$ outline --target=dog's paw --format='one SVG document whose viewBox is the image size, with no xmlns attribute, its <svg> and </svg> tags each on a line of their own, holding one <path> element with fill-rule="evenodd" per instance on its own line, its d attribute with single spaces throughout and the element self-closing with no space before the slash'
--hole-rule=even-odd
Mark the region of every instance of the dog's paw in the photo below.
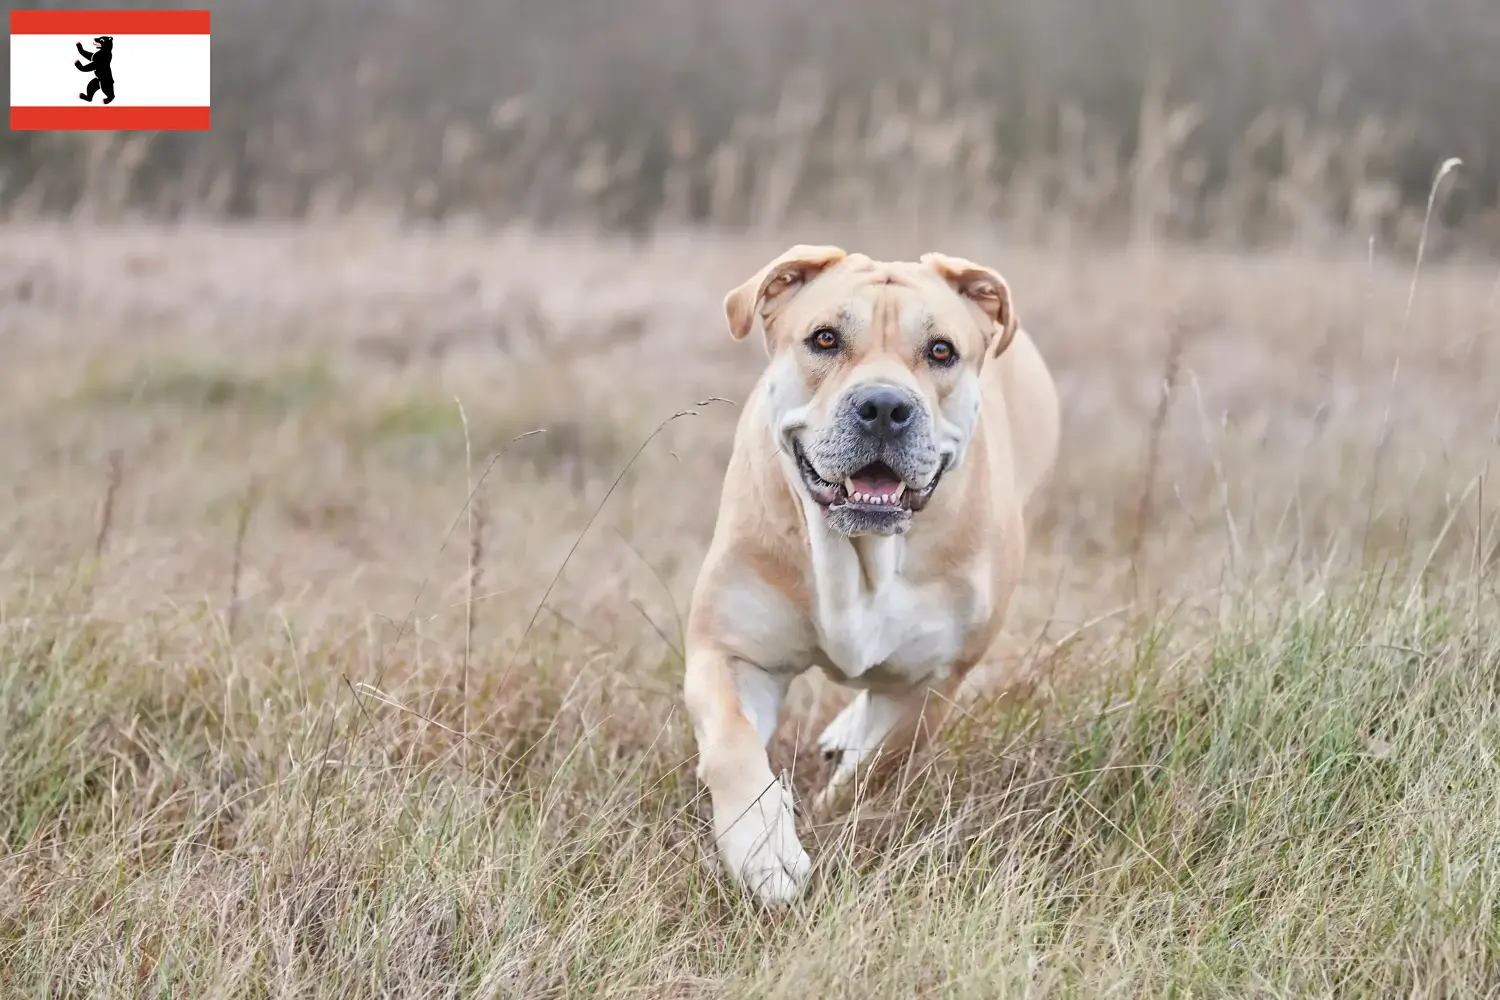
<svg viewBox="0 0 1500 1000">
<path fill-rule="evenodd" d="M 862 691 L 854 699 L 840 711 L 817 737 L 817 748 L 825 760 L 833 760 L 848 750 L 854 750 L 864 729 L 864 703 L 868 696 Z"/>
<path fill-rule="evenodd" d="M 717 847 L 720 860 L 727 872 L 762 903 L 775 909 L 787 905 L 798 896 L 811 870 L 811 861 L 797 837 L 790 790 L 778 781 L 749 806 L 721 812 L 716 808 Z"/>
<path fill-rule="evenodd" d="M 818 737 L 818 747 L 825 760 L 832 761 L 849 751 L 863 749 L 866 725 L 865 719 L 869 698 L 868 692 L 860 692 L 831 720 Z"/>
</svg>

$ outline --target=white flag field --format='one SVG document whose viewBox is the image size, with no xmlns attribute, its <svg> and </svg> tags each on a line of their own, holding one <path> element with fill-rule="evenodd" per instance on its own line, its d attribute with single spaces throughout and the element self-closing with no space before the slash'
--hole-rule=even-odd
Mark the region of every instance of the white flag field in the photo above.
<svg viewBox="0 0 1500 1000">
<path fill-rule="evenodd" d="M 210 128 L 210 12 L 206 10 L 10 11 L 10 126 L 12 130 L 206 130 Z"/>
</svg>

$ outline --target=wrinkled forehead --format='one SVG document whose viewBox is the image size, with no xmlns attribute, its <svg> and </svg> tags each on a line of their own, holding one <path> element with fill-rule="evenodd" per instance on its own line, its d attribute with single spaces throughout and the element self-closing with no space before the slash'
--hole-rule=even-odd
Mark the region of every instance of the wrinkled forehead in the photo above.
<svg viewBox="0 0 1500 1000">
<path fill-rule="evenodd" d="M 785 319 L 794 334 L 825 324 L 835 326 L 848 335 L 874 330 L 910 341 L 937 335 L 960 336 L 966 331 L 977 332 L 962 300 L 939 276 L 920 264 L 905 262 L 881 262 L 859 255 L 853 255 L 822 274 L 794 299 Z"/>
</svg>

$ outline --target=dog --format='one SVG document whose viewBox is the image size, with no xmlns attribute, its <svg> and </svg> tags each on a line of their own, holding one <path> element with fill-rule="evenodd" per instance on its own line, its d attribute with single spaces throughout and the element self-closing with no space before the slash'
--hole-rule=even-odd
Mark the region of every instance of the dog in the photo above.
<svg viewBox="0 0 1500 1000">
<path fill-rule="evenodd" d="M 878 750 L 908 745 L 933 725 L 967 673 L 983 660 L 999 632 L 1026 555 L 1024 505 L 1050 475 L 1059 445 L 1059 403 L 1052 376 L 1027 332 L 1019 327 L 1009 284 L 996 270 L 959 258 L 929 252 L 914 262 L 882 262 L 832 246 L 797 245 L 725 296 L 724 311 L 732 338 L 743 341 L 760 319 L 769 360 L 738 420 L 711 542 L 694 587 L 686 633 L 684 696 L 698 751 L 697 772 L 711 799 L 716 853 L 729 875 L 765 905 L 781 907 L 798 897 L 812 866 L 796 834 L 791 789 L 771 772 L 767 752 L 790 681 L 811 666 L 859 693 L 818 738 L 834 769 L 817 803 L 826 804 Z"/>
</svg>

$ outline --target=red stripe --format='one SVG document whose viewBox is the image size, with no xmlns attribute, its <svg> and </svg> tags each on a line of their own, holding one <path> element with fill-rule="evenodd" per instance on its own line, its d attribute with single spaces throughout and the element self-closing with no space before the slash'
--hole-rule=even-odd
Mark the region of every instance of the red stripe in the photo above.
<svg viewBox="0 0 1500 1000">
<path fill-rule="evenodd" d="M 208 106 L 113 107 L 109 106 L 77 107 L 68 106 L 31 106 L 10 108 L 10 129 L 15 130 L 209 130 L 211 110 Z"/>
<path fill-rule="evenodd" d="M 62 34 L 95 36 L 100 35 L 156 34 L 210 34 L 210 10 L 12 10 L 10 14 L 10 34 Z"/>
</svg>

